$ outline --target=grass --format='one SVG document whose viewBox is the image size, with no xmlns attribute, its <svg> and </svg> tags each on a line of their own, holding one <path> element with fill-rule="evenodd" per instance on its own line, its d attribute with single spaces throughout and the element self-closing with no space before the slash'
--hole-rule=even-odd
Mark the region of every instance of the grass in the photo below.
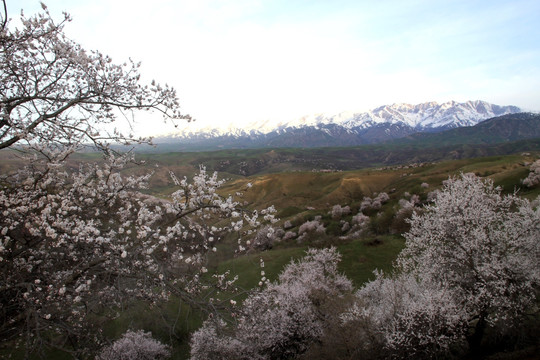
<svg viewBox="0 0 540 360">
<path fill-rule="evenodd" d="M 256 287 L 261 279 L 261 270 L 265 270 L 265 276 L 271 281 L 277 280 L 279 274 L 283 269 L 291 260 L 301 258 L 305 253 L 307 246 L 302 246 L 298 247 L 288 247 L 275 249 L 261 253 L 249 254 L 225 261 L 221 263 L 217 267 L 217 271 L 220 272 L 230 271 L 232 276 L 238 275 L 238 280 L 236 284 L 240 289 L 250 289 Z M 259 267 L 261 258 L 264 262 L 264 268 Z"/>
<path fill-rule="evenodd" d="M 103 330 L 108 339 L 118 339 L 126 330 L 137 330 L 141 329 L 151 332 L 153 337 L 164 343 L 172 346 L 172 359 L 185 359 L 189 357 L 189 338 L 190 334 L 201 326 L 205 316 L 199 311 L 192 308 L 187 304 L 175 297 L 171 297 L 167 302 L 159 304 L 153 305 L 140 301 L 133 304 L 126 310 L 122 312 L 118 318 L 106 324 Z"/>
<path fill-rule="evenodd" d="M 339 265 L 339 269 L 352 280 L 354 285 L 358 287 L 369 281 L 374 279 L 373 271 L 377 269 L 387 273 L 391 271 L 393 263 L 399 253 L 403 248 L 405 243 L 403 237 L 387 235 L 374 238 L 353 241 L 349 243 L 337 246 L 338 251 L 342 254 L 342 260 Z"/>
<path fill-rule="evenodd" d="M 377 269 L 387 272 L 391 271 L 393 262 L 404 246 L 404 240 L 399 236 L 386 235 L 372 238 L 358 239 L 342 244 L 335 245 L 342 256 L 342 260 L 339 266 L 340 271 L 350 278 L 357 287 L 374 278 L 373 271 Z M 265 270 L 265 276 L 271 281 L 277 280 L 279 274 L 287 264 L 304 256 L 309 245 L 281 246 L 266 252 L 248 254 L 222 262 L 216 267 L 218 272 L 230 271 L 232 276 L 239 275 L 237 286 L 242 289 L 249 289 L 256 287 L 261 278 L 260 271 Z M 264 260 L 264 270 L 260 267 L 260 259 Z"/>
</svg>

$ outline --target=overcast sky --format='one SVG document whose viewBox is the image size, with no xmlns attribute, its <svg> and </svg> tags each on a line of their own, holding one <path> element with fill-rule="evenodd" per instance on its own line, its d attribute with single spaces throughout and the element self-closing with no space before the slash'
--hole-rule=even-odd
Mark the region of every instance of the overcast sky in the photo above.
<svg viewBox="0 0 540 360">
<path fill-rule="evenodd" d="M 166 83 L 177 88 L 183 110 L 196 118 L 199 125 L 219 126 L 230 123 L 242 124 L 255 121 L 286 120 L 321 112 L 333 114 L 344 111 L 365 111 L 385 104 L 481 100 L 501 105 L 516 105 L 532 111 L 540 111 L 540 0 L 455 0 L 298 0 L 49 0 L 45 2 L 54 18 L 60 19 L 62 10 L 70 13 L 73 19 L 65 28 L 67 35 L 88 49 L 97 49 L 119 63 L 131 58 L 142 63 L 141 71 L 145 80 Z M 21 8 L 27 16 L 40 11 L 39 0 L 8 0 L 9 17 L 17 17 Z M 171 131 L 153 124 L 149 126 L 140 118 L 139 132 L 147 134 Z"/>
</svg>

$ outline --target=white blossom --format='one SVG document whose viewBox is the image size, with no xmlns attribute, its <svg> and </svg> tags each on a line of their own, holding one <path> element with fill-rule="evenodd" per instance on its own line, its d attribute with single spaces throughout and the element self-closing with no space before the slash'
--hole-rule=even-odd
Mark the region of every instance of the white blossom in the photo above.
<svg viewBox="0 0 540 360">
<path fill-rule="evenodd" d="M 151 333 L 142 331 L 127 331 L 123 336 L 112 344 L 102 349 L 96 360 L 128 359 L 139 360 L 156 360 L 169 358 L 171 354 L 169 347 L 152 338 Z"/>
<path fill-rule="evenodd" d="M 149 139 L 137 139 L 116 130 L 104 131 L 120 112 L 126 115 L 135 110 L 155 110 L 173 122 L 190 117 L 179 112 L 180 107 L 174 88 L 154 83 L 147 86 L 140 84 L 139 64 L 131 61 L 123 65 L 114 64 L 110 58 L 96 51 L 89 52 L 64 36 L 63 27 L 69 16 L 56 23 L 46 11 L 30 18 L 21 17 L 21 27 L 16 31 L 8 21 L 0 29 L 0 150 L 16 146 L 21 156 L 21 170 L 0 174 L 0 263 L 2 277 L 0 308 L 10 310 L 4 312 L 2 332 L 8 328 L 21 341 L 28 340 L 27 346 L 57 343 L 73 343 L 74 357 L 81 357 L 87 349 L 76 344 L 76 340 L 85 338 L 81 345 L 99 341 L 99 332 L 91 332 L 86 316 L 106 306 L 114 307 L 124 303 L 124 299 L 142 298 L 157 301 L 165 299 L 169 292 L 155 285 L 173 288 L 175 294 L 188 302 L 210 287 L 197 275 L 203 272 L 206 256 L 227 233 L 238 231 L 239 247 L 245 242 L 240 233 L 274 220 L 272 209 L 267 210 L 263 220 L 256 210 L 241 206 L 237 198 L 220 195 L 220 187 L 226 182 L 201 167 L 192 179 L 171 177 L 178 188 L 167 201 L 141 194 L 152 174 L 136 176 L 122 174 L 124 167 L 135 159 L 130 153 L 119 154 L 111 150 L 109 143 L 149 143 Z M 85 162 L 74 168 L 66 162 L 70 155 L 90 146 L 104 156 L 97 163 Z M 214 288 L 230 288 L 235 279 L 212 278 Z M 234 225 L 230 220 L 232 215 L 237 216 Z"/>
<path fill-rule="evenodd" d="M 348 294 L 352 289 L 352 284 L 347 278 L 337 272 L 337 265 L 341 256 L 333 249 L 309 250 L 304 258 L 296 262 L 291 262 L 279 276 L 279 280 L 262 289 L 254 291 L 243 303 L 235 326 L 227 332 L 225 323 L 220 319 L 208 319 L 198 331 L 194 333 L 191 342 L 191 359 L 223 358 L 232 359 L 259 359 L 292 358 L 303 353 L 314 343 L 319 341 L 323 335 L 326 317 L 323 312 L 325 302 Z"/>
</svg>

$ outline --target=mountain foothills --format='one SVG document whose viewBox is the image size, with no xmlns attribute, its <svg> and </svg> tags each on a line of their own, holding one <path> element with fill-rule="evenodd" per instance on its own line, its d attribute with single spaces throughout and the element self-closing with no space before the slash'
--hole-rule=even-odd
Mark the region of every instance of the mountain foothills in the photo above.
<svg viewBox="0 0 540 360">
<path fill-rule="evenodd" d="M 289 122 L 274 123 L 268 122 L 251 124 L 243 128 L 231 126 L 227 128 L 217 129 L 208 128 L 199 130 L 187 128 L 181 132 L 157 137 L 155 142 L 170 151 L 197 151 L 233 148 L 306 147 L 352 146 L 378 143 L 405 137 L 418 132 L 439 132 L 450 129 L 473 126 L 487 119 L 504 115 L 522 112 L 523 110 L 515 106 L 500 106 L 481 101 L 468 101 L 464 103 L 451 101 L 441 104 L 429 102 L 416 105 L 404 104 L 385 105 L 364 113 L 343 112 L 336 115 L 326 115 L 322 114 L 303 117 Z"/>
</svg>

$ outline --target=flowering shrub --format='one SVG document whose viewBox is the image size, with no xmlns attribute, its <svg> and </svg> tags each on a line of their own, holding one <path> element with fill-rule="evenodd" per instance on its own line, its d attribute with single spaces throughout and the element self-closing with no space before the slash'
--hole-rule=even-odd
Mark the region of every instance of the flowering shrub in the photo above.
<svg viewBox="0 0 540 360">
<path fill-rule="evenodd" d="M 426 282 L 419 282 L 415 277 L 408 274 L 404 274 L 394 277 L 384 277 L 382 273 L 376 272 L 377 279 L 366 284 L 357 294 L 357 302 L 347 311 L 341 315 L 343 322 L 360 322 L 366 327 L 361 331 L 365 333 L 376 333 L 380 336 L 367 351 L 376 351 L 378 347 L 384 347 L 387 356 L 395 358 L 433 358 L 446 354 L 451 346 L 462 341 L 466 330 L 466 315 L 462 307 L 458 306 L 452 297 L 450 292 Z"/>
<path fill-rule="evenodd" d="M 413 194 L 409 200 L 405 199 L 400 199 L 398 203 L 399 209 L 396 213 L 392 222 L 391 229 L 391 233 L 401 234 L 409 231 L 410 227 L 410 219 L 414 212 L 420 213 L 422 211 L 420 199 L 419 195 Z"/>
<path fill-rule="evenodd" d="M 519 317 L 534 301 L 535 289 L 540 283 L 540 210 L 532 207 L 529 201 L 514 195 L 501 195 L 499 190 L 488 180 L 484 181 L 471 174 L 449 180 L 432 205 L 426 206 L 422 215 L 413 214 L 410 231 L 405 236 L 408 244 L 398 258 L 398 263 L 404 271 L 417 273 L 421 278 L 425 278 L 453 291 L 458 302 L 464 306 L 470 317 L 483 319 L 493 326 L 497 324 L 508 324 Z"/>
<path fill-rule="evenodd" d="M 466 342 L 473 353 L 478 347 L 488 326 L 502 334 L 509 334 L 534 304 L 540 281 L 540 209 L 534 207 L 526 200 L 513 195 L 502 196 L 489 180 L 483 181 L 470 173 L 446 181 L 443 189 L 438 192 L 433 204 L 425 206 L 422 213 L 413 212 L 410 231 L 405 234 L 406 246 L 397 258 L 397 275 L 387 276 L 377 273 L 377 278 L 358 291 L 355 305 L 341 315 L 345 325 L 351 322 L 360 324 L 359 335 L 381 334 L 373 344 L 376 349 L 378 340 L 389 358 L 433 358 L 448 355 L 451 348 L 465 349 Z"/>
<path fill-rule="evenodd" d="M 267 250 L 272 248 L 274 243 L 276 239 L 276 231 L 272 226 L 266 225 L 268 226 L 261 227 L 257 232 L 255 236 L 250 240 L 250 246 L 257 250 Z"/>
<path fill-rule="evenodd" d="M 352 223 L 361 227 L 365 227 L 369 222 L 370 218 L 362 213 L 363 212 L 359 212 L 357 215 L 353 216 L 352 221 Z"/>
<path fill-rule="evenodd" d="M 109 346 L 105 347 L 96 358 L 96 360 L 153 360 L 166 359 L 170 357 L 170 352 L 167 346 L 156 340 L 151 337 L 151 333 L 142 331 L 132 332 L 134 331 L 127 331 L 122 337 Z"/>
<path fill-rule="evenodd" d="M 526 178 L 522 180 L 522 183 L 528 187 L 533 187 L 540 183 L 540 159 L 534 162 L 530 167 L 530 172 Z"/>
<path fill-rule="evenodd" d="M 310 232 L 324 233 L 325 231 L 324 225 L 322 224 L 317 220 L 311 220 L 313 221 L 308 221 L 304 223 L 300 226 L 298 231 L 299 235 L 301 235 L 305 233 Z"/>
<path fill-rule="evenodd" d="M 295 232 L 289 231 L 287 231 L 284 235 L 282 239 L 284 241 L 285 241 L 296 238 L 299 235 Z"/>
<path fill-rule="evenodd" d="M 330 212 L 333 219 L 340 219 L 342 216 L 350 214 L 351 210 L 349 206 L 341 207 L 341 205 L 334 205 L 332 208 L 331 212 Z"/>
<path fill-rule="evenodd" d="M 318 237 L 326 233 L 326 229 L 324 225 L 317 219 L 306 222 L 299 226 L 298 233 L 298 242 L 306 241 L 313 238 Z"/>
<path fill-rule="evenodd" d="M 366 211 L 369 210 L 377 210 L 381 208 L 384 203 L 388 202 L 389 198 L 388 194 L 384 192 L 382 192 L 378 194 L 373 198 L 369 197 L 364 197 L 360 205 L 360 212 Z"/>
<path fill-rule="evenodd" d="M 229 359 L 276 359 L 293 358 L 305 352 L 311 344 L 320 340 L 324 333 L 325 321 L 327 320 L 325 304 L 334 299 L 342 297 L 352 291 L 352 284 L 348 279 L 337 272 L 337 265 L 340 257 L 335 249 L 308 250 L 306 256 L 297 262 L 291 262 L 280 275 L 278 281 L 270 284 L 265 288 L 252 292 L 244 302 L 236 322 L 228 328 L 222 320 L 209 319 L 191 338 L 191 359 L 208 359 L 212 358 Z"/>
</svg>

